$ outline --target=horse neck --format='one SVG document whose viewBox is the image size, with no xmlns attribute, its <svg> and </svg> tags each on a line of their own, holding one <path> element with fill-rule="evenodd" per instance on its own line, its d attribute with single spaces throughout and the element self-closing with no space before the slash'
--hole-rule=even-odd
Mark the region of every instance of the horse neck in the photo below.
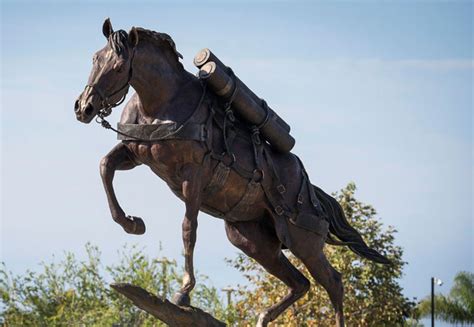
<svg viewBox="0 0 474 327">
<path fill-rule="evenodd" d="M 189 115 L 192 108 L 186 104 L 195 102 L 196 92 L 189 92 L 190 89 L 196 89 L 197 79 L 187 72 L 177 62 L 172 62 L 173 58 L 168 58 L 161 51 L 148 46 L 143 46 L 137 48 L 133 62 L 133 75 L 130 83 L 137 93 L 142 104 L 139 112 L 146 122 L 151 122 L 156 119 L 163 120 L 173 120 L 178 121 Z"/>
</svg>

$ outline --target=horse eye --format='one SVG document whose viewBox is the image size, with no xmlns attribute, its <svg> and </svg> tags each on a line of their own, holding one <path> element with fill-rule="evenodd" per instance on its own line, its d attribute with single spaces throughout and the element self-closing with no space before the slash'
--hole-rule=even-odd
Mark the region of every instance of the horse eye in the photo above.
<svg viewBox="0 0 474 327">
<path fill-rule="evenodd" d="M 124 66 L 123 62 L 119 61 L 114 64 L 113 68 L 117 73 L 121 73 L 123 70 Z"/>
</svg>

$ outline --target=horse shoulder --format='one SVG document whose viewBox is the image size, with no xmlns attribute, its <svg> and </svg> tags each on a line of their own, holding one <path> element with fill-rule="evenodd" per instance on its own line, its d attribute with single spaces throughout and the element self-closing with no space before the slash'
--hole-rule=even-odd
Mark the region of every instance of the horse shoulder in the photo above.
<svg viewBox="0 0 474 327">
<path fill-rule="evenodd" d="M 141 103 L 137 93 L 134 93 L 131 98 L 126 104 L 122 112 L 120 120 L 120 123 L 125 124 L 134 124 L 138 123 L 139 109 L 141 105 Z"/>
</svg>

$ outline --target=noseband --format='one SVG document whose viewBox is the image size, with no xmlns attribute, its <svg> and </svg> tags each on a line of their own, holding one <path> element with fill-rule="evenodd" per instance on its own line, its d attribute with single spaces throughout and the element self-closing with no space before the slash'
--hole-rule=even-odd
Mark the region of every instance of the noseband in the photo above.
<svg viewBox="0 0 474 327">
<path fill-rule="evenodd" d="M 90 88 L 94 90 L 98 94 L 101 99 L 101 105 L 102 107 L 97 114 L 96 122 L 100 123 L 106 117 L 110 115 L 112 111 L 112 108 L 116 107 L 123 103 L 129 90 L 130 84 L 129 84 L 132 77 L 132 68 L 135 51 L 135 48 L 131 54 L 130 63 L 130 67 L 127 80 L 121 87 L 107 96 L 97 85 L 93 84 L 87 84 L 84 89 Z M 124 90 L 125 88 L 125 92 L 121 98 L 117 102 L 113 103 L 109 102 L 112 97 L 118 94 Z"/>
</svg>

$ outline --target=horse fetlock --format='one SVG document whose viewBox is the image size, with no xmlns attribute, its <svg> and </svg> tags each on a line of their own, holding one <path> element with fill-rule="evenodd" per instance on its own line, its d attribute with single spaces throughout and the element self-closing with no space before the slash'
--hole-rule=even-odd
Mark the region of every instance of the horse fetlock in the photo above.
<svg viewBox="0 0 474 327">
<path fill-rule="evenodd" d="M 344 317 L 342 311 L 338 311 L 337 313 L 336 311 L 336 327 L 345 327 Z"/>
<path fill-rule="evenodd" d="M 196 283 L 195 277 L 187 273 L 185 273 L 184 277 L 183 275 L 182 287 L 181 292 L 183 292 L 187 293 L 191 291 L 195 287 Z"/>
<path fill-rule="evenodd" d="M 115 212 L 117 211 L 113 209 L 112 212 L 112 219 L 117 223 L 122 226 L 127 223 L 127 219 L 128 220 L 126 216 L 123 212 L 119 213 Z"/>
<path fill-rule="evenodd" d="M 272 319 L 270 319 L 270 316 L 268 311 L 265 311 L 261 313 L 260 312 L 256 326 L 257 327 L 265 327 L 269 324 L 268 323 L 272 321 Z"/>
</svg>

